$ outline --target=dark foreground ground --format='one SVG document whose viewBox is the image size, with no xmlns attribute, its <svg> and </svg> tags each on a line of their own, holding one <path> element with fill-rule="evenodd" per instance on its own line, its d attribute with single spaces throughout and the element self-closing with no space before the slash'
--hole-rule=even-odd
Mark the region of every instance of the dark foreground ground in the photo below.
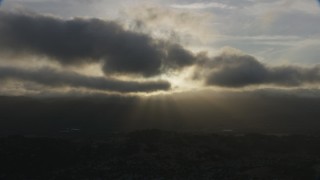
<svg viewBox="0 0 320 180">
<path fill-rule="evenodd" d="M 320 137 L 303 135 L 281 135 L 235 134 L 181 133 L 153 130 L 146 130 L 129 133 L 114 133 L 88 138 L 84 138 L 79 135 L 68 135 L 48 138 L 38 137 L 8 136 L 0 138 L 0 179 L 300 179 L 298 180 L 317 179 L 320 172 Z"/>
</svg>

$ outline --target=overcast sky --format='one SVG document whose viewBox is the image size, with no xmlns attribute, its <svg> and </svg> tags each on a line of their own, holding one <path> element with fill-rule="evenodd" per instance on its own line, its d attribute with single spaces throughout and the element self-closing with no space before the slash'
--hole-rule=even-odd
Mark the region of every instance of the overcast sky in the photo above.
<svg viewBox="0 0 320 180">
<path fill-rule="evenodd" d="M 180 91 L 188 89 L 215 88 L 239 89 L 264 87 L 281 88 L 297 88 L 318 89 L 320 80 L 320 50 L 320 8 L 317 0 L 203 0 L 199 1 L 185 0 L 80 0 L 3 0 L 0 9 L 0 80 L 4 85 L 0 87 L 0 94 L 35 94 L 47 92 L 63 92 L 73 90 L 104 93 L 143 93 Z"/>
</svg>

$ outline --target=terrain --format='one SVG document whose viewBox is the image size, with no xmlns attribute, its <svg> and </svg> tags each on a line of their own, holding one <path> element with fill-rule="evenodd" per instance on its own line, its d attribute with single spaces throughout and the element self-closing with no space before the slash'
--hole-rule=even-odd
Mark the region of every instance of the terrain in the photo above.
<svg viewBox="0 0 320 180">
<path fill-rule="evenodd" d="M 312 179 L 319 178 L 320 168 L 320 137 L 303 135 L 274 135 L 223 133 L 219 134 L 213 133 L 206 133 L 176 132 L 156 130 L 144 130 L 125 133 L 114 133 L 85 137 L 80 134 L 72 133 L 57 137 L 38 137 L 8 136 L 0 138 L 0 179 Z"/>
</svg>

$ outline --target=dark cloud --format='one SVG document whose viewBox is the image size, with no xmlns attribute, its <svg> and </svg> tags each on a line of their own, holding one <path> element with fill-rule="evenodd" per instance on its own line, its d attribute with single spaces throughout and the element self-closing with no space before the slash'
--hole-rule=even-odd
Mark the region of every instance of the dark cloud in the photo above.
<svg viewBox="0 0 320 180">
<path fill-rule="evenodd" d="M 186 66 L 193 65 L 195 62 L 195 57 L 192 53 L 192 52 L 185 50 L 181 45 L 177 44 L 175 44 L 168 46 L 167 59 L 167 60 L 166 64 L 170 65 L 168 66 L 177 68 Z"/>
<path fill-rule="evenodd" d="M 202 61 L 199 65 L 201 70 L 202 68 L 202 73 L 198 74 L 197 77 L 205 76 L 205 81 L 207 85 L 214 85 L 228 87 L 242 87 L 251 85 L 272 84 L 283 86 L 297 86 L 310 83 L 320 83 L 320 67 L 318 66 L 307 68 L 296 66 L 287 66 L 269 67 L 256 60 L 254 57 L 248 55 L 233 53 L 222 53 L 222 54 L 212 59 L 207 58 Z"/>
<path fill-rule="evenodd" d="M 170 89 L 170 84 L 165 81 L 150 81 L 142 82 L 128 81 L 124 81 L 113 79 L 109 79 L 102 77 L 93 77 L 87 76 L 72 72 L 64 72 L 49 68 L 45 68 L 34 70 L 29 70 L 17 68 L 7 67 L 0 67 L 0 80 L 4 80 L 11 79 L 16 80 L 29 81 L 33 82 L 50 87 L 81 87 L 96 90 L 100 90 L 120 92 L 126 93 L 131 92 L 149 92 L 161 90 L 166 90 Z"/>
<path fill-rule="evenodd" d="M 163 69 L 173 68 L 177 69 L 189 65 L 194 61 L 193 54 L 188 51 L 179 45 L 156 40 L 147 35 L 126 30 L 114 21 L 105 21 L 98 19 L 85 19 L 77 18 L 69 20 L 65 20 L 52 17 L 33 14 L 11 13 L 0 12 L 0 51 L 5 52 L 12 52 L 17 54 L 26 53 L 47 56 L 63 64 L 72 65 L 81 64 L 87 62 L 95 62 L 102 61 L 103 65 L 102 68 L 106 74 L 112 73 L 131 74 L 137 74 L 145 76 L 152 76 L 162 73 Z"/>
<path fill-rule="evenodd" d="M 319 83 L 320 77 L 320 67 L 305 68 L 297 66 L 286 66 L 270 67 L 257 61 L 254 57 L 238 53 L 224 53 L 219 56 L 211 58 L 206 55 L 201 53 L 196 55 L 185 49 L 182 45 L 162 40 L 157 40 L 146 34 L 136 32 L 125 29 L 115 21 L 106 21 L 98 19 L 84 19 L 78 18 L 66 20 L 52 17 L 35 14 L 12 13 L 0 12 L 0 53 L 8 53 L 19 55 L 29 54 L 37 56 L 45 56 L 64 65 L 79 65 L 87 63 L 91 63 L 102 62 L 102 69 L 105 74 L 128 74 L 141 75 L 146 77 L 158 75 L 172 69 L 176 70 L 188 66 L 197 65 L 197 77 L 205 80 L 206 84 L 227 87 L 242 87 L 251 85 L 272 84 L 280 86 L 297 86 L 310 83 Z M 170 85 L 166 82 L 147 83 L 129 82 L 118 81 L 114 79 L 96 78 L 84 76 L 72 73 L 62 73 L 67 77 L 65 78 L 55 71 L 51 70 L 41 72 L 37 71 L 21 70 L 20 74 L 25 72 L 26 76 L 18 76 L 22 80 L 28 80 L 47 85 L 67 84 L 73 86 L 124 92 L 129 92 L 161 90 L 169 89 Z M 18 78 L 17 73 L 12 68 L 9 73 L 11 77 Z M 45 84 L 45 80 L 39 80 L 46 77 L 53 77 L 51 83 Z M 34 77 L 30 74 L 45 74 L 41 78 L 36 76 Z M 2 77 L 9 77 L 9 76 L 2 73 Z M 55 75 L 50 76 L 50 73 Z"/>
</svg>

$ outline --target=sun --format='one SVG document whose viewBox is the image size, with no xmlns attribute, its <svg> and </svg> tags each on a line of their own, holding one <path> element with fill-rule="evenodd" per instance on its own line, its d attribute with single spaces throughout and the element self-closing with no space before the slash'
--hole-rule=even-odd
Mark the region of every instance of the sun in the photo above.
<svg viewBox="0 0 320 180">
<path fill-rule="evenodd" d="M 161 79 L 166 80 L 171 83 L 171 87 L 173 92 L 182 91 L 187 91 L 193 89 L 199 89 L 197 88 L 201 87 L 201 84 L 202 83 L 195 80 L 194 81 L 192 77 L 194 72 L 194 68 L 192 67 L 188 68 L 187 68 L 178 72 L 174 72 L 167 74 L 162 75 L 161 78 Z"/>
</svg>

